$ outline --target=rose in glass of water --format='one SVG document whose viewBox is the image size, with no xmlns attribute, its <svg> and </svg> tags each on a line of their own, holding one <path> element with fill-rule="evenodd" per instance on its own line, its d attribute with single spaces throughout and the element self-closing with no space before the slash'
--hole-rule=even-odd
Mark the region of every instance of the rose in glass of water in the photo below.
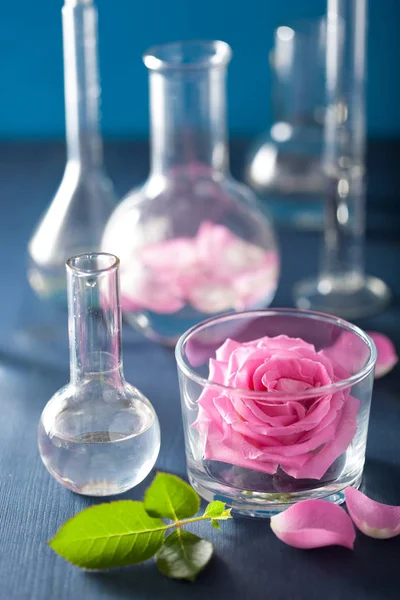
<svg viewBox="0 0 400 600">
<path fill-rule="evenodd" d="M 344 389 L 332 385 L 349 377 L 349 373 L 327 355 L 324 350 L 316 351 L 315 346 L 300 339 L 281 335 L 276 337 L 264 337 L 243 344 L 228 338 L 216 351 L 216 358 L 209 361 L 209 380 L 228 387 L 220 388 L 206 385 L 198 401 L 199 413 L 193 427 L 197 429 L 204 441 L 204 459 L 224 462 L 274 475 L 279 468 L 295 479 L 321 479 L 332 464 L 349 446 L 357 431 L 357 415 L 361 401 L 351 396 L 349 387 Z M 315 389 L 322 387 L 321 395 L 315 395 Z M 259 392 L 269 393 L 263 400 Z M 248 392 L 255 391 L 254 398 Z M 247 391 L 240 395 L 240 390 Z"/>
</svg>

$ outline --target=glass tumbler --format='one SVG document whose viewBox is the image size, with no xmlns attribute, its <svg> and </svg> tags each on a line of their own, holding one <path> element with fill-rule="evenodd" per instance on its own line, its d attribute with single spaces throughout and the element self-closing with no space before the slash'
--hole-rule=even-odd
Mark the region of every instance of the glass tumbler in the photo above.
<svg viewBox="0 0 400 600">
<path fill-rule="evenodd" d="M 276 310 L 250 311 L 212 318 L 192 328 L 181 337 L 176 348 L 189 480 L 198 493 L 208 501 L 220 499 L 238 513 L 250 516 L 267 517 L 284 510 L 298 501 L 309 499 L 324 499 L 339 504 L 343 502 L 345 487 L 360 485 L 364 465 L 370 405 L 377 349 L 368 335 L 354 325 L 335 317 L 307 311 L 280 309 Z"/>
</svg>

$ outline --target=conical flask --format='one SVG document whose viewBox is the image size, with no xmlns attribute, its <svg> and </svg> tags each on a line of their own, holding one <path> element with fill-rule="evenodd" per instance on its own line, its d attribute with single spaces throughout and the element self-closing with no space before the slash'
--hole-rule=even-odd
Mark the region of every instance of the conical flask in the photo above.
<svg viewBox="0 0 400 600">
<path fill-rule="evenodd" d="M 68 257 L 84 252 L 97 250 L 105 224 L 116 203 L 112 185 L 103 168 L 102 157 L 102 142 L 99 130 L 99 98 L 100 92 L 97 62 L 97 11 L 92 0 L 66 0 L 62 10 L 65 90 L 67 161 L 63 178 L 51 204 L 41 219 L 28 245 L 29 261 L 28 276 L 31 286 L 40 297 L 52 299 L 66 305 L 64 264 Z"/>
</svg>

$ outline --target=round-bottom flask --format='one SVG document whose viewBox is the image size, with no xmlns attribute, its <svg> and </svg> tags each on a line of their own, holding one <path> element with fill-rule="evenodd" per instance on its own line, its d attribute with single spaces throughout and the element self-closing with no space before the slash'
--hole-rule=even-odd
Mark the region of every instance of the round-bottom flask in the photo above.
<svg viewBox="0 0 400 600">
<path fill-rule="evenodd" d="M 78 255 L 67 261 L 67 275 L 71 372 L 71 382 L 56 392 L 44 408 L 39 425 L 39 448 L 42 460 L 52 476 L 72 491 L 91 496 L 107 496 L 121 493 L 135 486 L 144 479 L 153 467 L 158 455 L 160 446 L 160 431 L 157 416 L 149 400 L 137 389 L 125 381 L 123 374 L 121 348 L 121 316 L 119 302 L 119 261 L 115 256 L 103 253 Z"/>
<path fill-rule="evenodd" d="M 150 72 L 152 166 L 149 179 L 143 186 L 130 192 L 110 217 L 103 236 L 102 249 L 117 254 L 121 260 L 121 302 L 124 318 L 148 336 L 172 345 L 184 331 L 204 319 L 220 313 L 269 306 L 275 294 L 279 273 L 279 258 L 272 225 L 268 217 L 258 206 L 256 198 L 250 188 L 235 181 L 229 174 L 225 126 L 225 74 L 232 50 L 224 42 L 190 42 L 170 44 L 153 48 L 145 54 L 144 61 Z"/>
</svg>

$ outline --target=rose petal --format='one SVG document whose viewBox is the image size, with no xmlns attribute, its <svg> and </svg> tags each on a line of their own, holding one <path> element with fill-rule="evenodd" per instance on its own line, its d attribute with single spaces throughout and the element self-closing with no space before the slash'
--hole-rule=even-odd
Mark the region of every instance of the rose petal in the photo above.
<svg viewBox="0 0 400 600">
<path fill-rule="evenodd" d="M 380 503 L 372 500 L 355 488 L 350 487 L 345 490 L 346 503 L 347 508 L 353 521 L 359 530 L 363 532 L 367 536 L 379 539 L 386 539 L 394 537 L 400 534 L 400 506 L 392 506 Z"/>
<path fill-rule="evenodd" d="M 248 443 L 242 435 L 235 432 L 229 428 L 222 433 L 215 425 L 215 421 L 210 424 L 210 427 L 207 433 L 204 455 L 204 460 L 216 460 L 248 469 L 252 469 L 270 474 L 275 474 L 279 465 L 268 460 L 260 461 L 259 457 L 262 452 L 252 445 Z"/>
<path fill-rule="evenodd" d="M 236 307 L 237 310 L 243 309 L 247 307 L 257 305 L 264 306 L 270 302 L 276 290 L 278 275 L 278 266 L 274 264 L 266 264 L 256 270 L 250 269 L 246 272 L 237 276 L 233 280 L 233 284 L 238 294 L 238 299 Z M 275 254 L 271 252 L 266 254 Z"/>
<path fill-rule="evenodd" d="M 398 361 L 398 358 L 395 347 L 389 338 L 383 334 L 369 331 L 368 334 L 371 337 L 375 344 L 377 349 L 377 359 L 375 371 L 375 378 L 378 378 L 382 377 L 391 371 Z"/>
<path fill-rule="evenodd" d="M 240 373 L 241 377 L 245 379 L 254 371 L 255 366 L 263 363 L 270 355 L 264 350 L 260 350 L 251 346 L 243 345 L 239 345 L 231 354 L 228 359 L 228 366 L 229 384 L 233 387 L 239 387 L 239 384 L 244 382 L 240 381 L 236 382 L 237 375 L 243 368 L 243 372 Z M 248 387 L 244 385 L 245 388 Z"/>
<path fill-rule="evenodd" d="M 281 391 L 285 391 L 289 393 L 294 392 L 303 391 L 308 388 L 331 384 L 332 380 L 327 373 L 325 367 L 319 362 L 314 359 L 296 358 L 294 359 L 284 355 L 276 355 L 254 372 L 254 389 L 261 389 Z M 290 385 L 287 380 L 290 380 Z"/>
<path fill-rule="evenodd" d="M 335 424 L 335 432 L 331 440 L 308 461 L 300 470 L 292 469 L 284 469 L 288 474 L 297 478 L 303 478 L 320 479 L 337 458 L 346 451 L 356 433 L 357 427 L 357 415 L 360 405 L 360 401 L 350 395 L 345 403 L 341 412 L 337 414 L 337 419 Z M 324 431 L 328 431 L 328 426 Z"/>
<path fill-rule="evenodd" d="M 249 443 L 256 443 L 261 456 L 266 447 L 277 445 L 275 438 L 268 438 L 263 431 L 263 426 L 258 426 L 242 420 L 234 408 L 230 399 L 225 396 L 219 396 L 214 399 L 214 404 L 225 423 L 231 426 L 233 430 L 244 435 Z M 306 461 L 302 461 L 301 466 Z"/>
<path fill-rule="evenodd" d="M 355 541 L 355 529 L 347 513 L 339 506 L 323 500 L 314 499 L 299 502 L 285 511 L 271 518 L 271 527 L 276 536 L 283 542 L 296 548 L 309 549 L 333 545 L 340 545 L 352 549 Z"/>
<path fill-rule="evenodd" d="M 305 408 L 298 402 L 293 401 L 284 403 L 280 402 L 273 404 L 260 403 L 249 398 L 241 399 L 240 397 L 232 396 L 232 402 L 237 412 L 242 416 L 244 420 L 253 423 L 266 423 L 274 426 L 287 424 L 292 422 L 295 415 L 299 420 L 305 416 Z"/>
<path fill-rule="evenodd" d="M 174 281 L 167 278 L 159 278 L 149 275 L 148 278 L 133 280 L 123 287 L 122 300 L 122 304 L 125 310 L 129 310 L 129 307 L 142 307 L 145 309 L 164 314 L 169 314 L 174 313 L 182 309 L 185 303 L 179 287 Z"/>
<path fill-rule="evenodd" d="M 239 348 L 242 345 L 238 342 L 229 338 L 227 338 L 223 344 L 216 350 L 216 360 L 221 361 L 227 362 L 235 349 Z"/>
<path fill-rule="evenodd" d="M 242 345 L 250 346 L 254 346 L 258 348 L 266 348 L 271 352 L 275 350 L 282 351 L 287 351 L 285 350 L 293 351 L 299 348 L 303 348 L 315 353 L 316 351 L 314 346 L 299 338 L 292 338 L 282 334 L 281 335 L 272 337 L 265 336 L 245 343 Z"/>
<path fill-rule="evenodd" d="M 160 243 L 144 246 L 139 252 L 139 257 L 143 264 L 154 272 L 159 272 L 163 273 L 167 270 L 168 272 L 181 274 L 185 272 L 193 270 L 196 260 L 196 256 L 194 242 L 191 238 L 186 238 L 185 237 L 166 240 Z"/>
<path fill-rule="evenodd" d="M 209 381 L 220 384 L 224 385 L 225 383 L 227 367 L 227 363 L 213 359 L 209 359 Z"/>
<path fill-rule="evenodd" d="M 223 280 L 216 278 L 209 273 L 199 274 L 190 282 L 186 282 L 186 293 L 189 303 L 198 311 L 207 314 L 212 314 L 230 310 L 236 307 L 235 306 L 237 295 L 232 285 L 231 280 Z"/>
<path fill-rule="evenodd" d="M 361 370 L 368 360 L 369 352 L 367 345 L 361 342 L 360 338 L 350 331 L 344 330 L 337 337 L 332 333 L 331 345 L 320 350 L 318 354 L 322 356 L 335 366 L 335 372 L 339 379 L 344 379 Z"/>
<path fill-rule="evenodd" d="M 215 274 L 225 276 L 226 273 L 233 274 L 255 269 L 262 264 L 265 259 L 265 251 L 261 248 L 248 243 L 241 238 L 233 234 L 230 229 L 224 226 L 206 221 L 202 223 L 197 233 L 196 240 L 197 253 L 201 261 L 205 264 L 214 266 L 213 270 Z M 217 255 L 219 260 L 215 261 Z"/>
<path fill-rule="evenodd" d="M 215 406 L 215 402 L 216 394 L 215 390 L 211 387 L 206 387 L 204 388 L 198 401 L 199 411 L 196 421 L 193 423 L 193 427 L 201 431 L 202 429 L 203 422 L 206 422 L 206 426 L 205 431 L 207 432 L 209 423 L 211 423 L 213 427 L 220 428 L 220 420 L 218 411 Z"/>
</svg>

